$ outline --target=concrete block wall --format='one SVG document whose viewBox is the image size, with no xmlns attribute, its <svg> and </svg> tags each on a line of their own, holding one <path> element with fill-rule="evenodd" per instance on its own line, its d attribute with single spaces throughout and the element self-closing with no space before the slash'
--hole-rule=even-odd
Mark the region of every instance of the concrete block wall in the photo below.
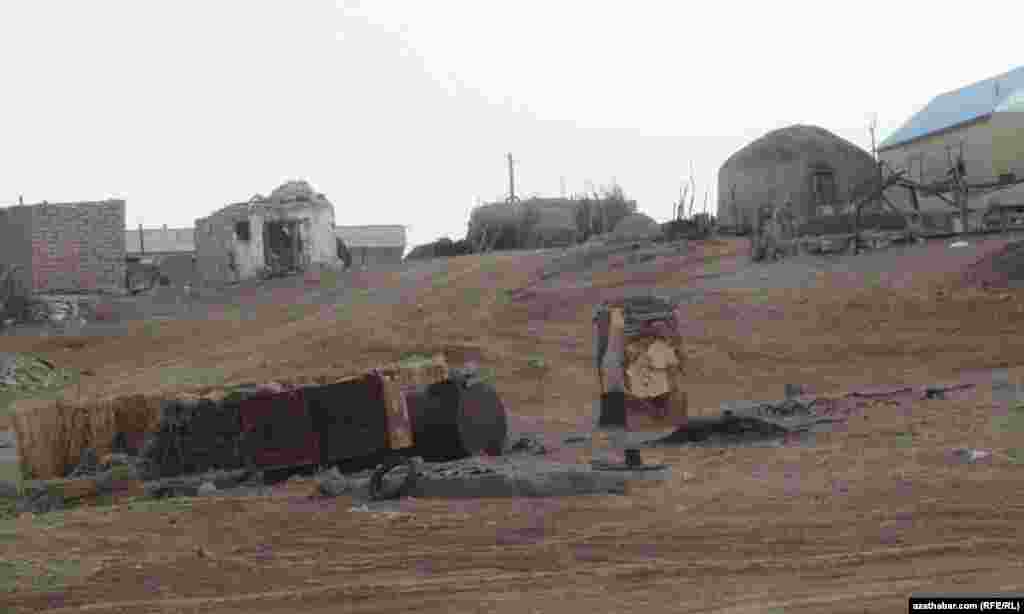
<svg viewBox="0 0 1024 614">
<path fill-rule="evenodd" d="M 31 212 L 32 289 L 36 292 L 111 290 L 123 287 L 125 272 L 125 200 L 108 200 L 106 201 L 32 205 Z"/>
<path fill-rule="evenodd" d="M 15 276 L 21 288 L 30 289 L 32 282 L 32 249 L 31 245 L 32 213 L 30 206 L 14 206 L 7 208 L 0 209 L 0 267 L 5 268 L 16 266 L 20 268 Z"/>
</svg>

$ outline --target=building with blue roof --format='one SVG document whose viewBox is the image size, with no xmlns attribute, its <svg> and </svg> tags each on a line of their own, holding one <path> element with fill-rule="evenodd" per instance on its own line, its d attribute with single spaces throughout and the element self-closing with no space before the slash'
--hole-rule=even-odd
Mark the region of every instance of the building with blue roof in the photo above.
<svg viewBox="0 0 1024 614">
<path fill-rule="evenodd" d="M 902 126 L 882 141 L 878 147 L 879 158 L 893 168 L 906 170 L 909 178 L 925 184 L 946 179 L 952 163 L 963 159 L 968 184 L 977 184 L 1024 179 L 1024 65 L 1007 72 L 937 96 Z M 1024 186 L 1019 185 L 1006 189 L 968 191 L 968 207 L 980 215 L 981 211 L 1000 208 L 1007 209 L 1011 225 L 1024 224 Z M 922 197 L 919 204 L 922 210 L 950 210 L 949 205 L 937 197 Z"/>
</svg>

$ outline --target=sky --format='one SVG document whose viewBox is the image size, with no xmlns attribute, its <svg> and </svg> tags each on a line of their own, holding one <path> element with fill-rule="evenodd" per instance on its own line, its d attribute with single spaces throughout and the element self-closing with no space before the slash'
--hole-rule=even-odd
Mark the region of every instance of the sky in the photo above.
<svg viewBox="0 0 1024 614">
<path fill-rule="evenodd" d="M 128 225 L 184 227 L 226 204 L 269 192 L 287 179 L 305 179 L 333 202 L 338 224 L 406 224 L 410 247 L 442 237 L 462 238 L 474 204 L 504 198 L 508 189 L 507 152 L 516 160 L 516 194 L 553 196 L 618 183 L 641 211 L 662 222 L 669 218 L 682 181 L 693 170 L 698 189 L 696 209 L 714 209 L 717 170 L 730 154 L 769 131 L 796 123 L 819 125 L 869 150 L 871 115 L 877 115 L 880 141 L 937 95 L 1024 64 L 1018 41 L 1024 3 L 987 2 L 983 11 L 940 9 L 933 2 L 705 2 L 496 1 L 146 0 L 0 0 L 0 204 L 125 198 Z"/>
</svg>

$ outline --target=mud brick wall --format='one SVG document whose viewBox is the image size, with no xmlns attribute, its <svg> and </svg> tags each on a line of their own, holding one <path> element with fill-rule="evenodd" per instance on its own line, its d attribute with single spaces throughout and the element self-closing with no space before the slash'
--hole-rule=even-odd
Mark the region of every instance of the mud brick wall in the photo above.
<svg viewBox="0 0 1024 614">
<path fill-rule="evenodd" d="M 125 283 L 125 200 L 108 200 L 107 201 L 32 205 L 32 231 L 31 238 L 33 291 L 38 292 L 82 291 L 121 288 Z"/>
<path fill-rule="evenodd" d="M 32 208 L 28 206 L 14 206 L 8 208 L 0 209 L 0 269 L 6 269 L 15 266 L 20 267 L 15 277 L 21 287 L 27 289 L 31 287 L 32 275 L 32 253 L 31 244 Z"/>
</svg>

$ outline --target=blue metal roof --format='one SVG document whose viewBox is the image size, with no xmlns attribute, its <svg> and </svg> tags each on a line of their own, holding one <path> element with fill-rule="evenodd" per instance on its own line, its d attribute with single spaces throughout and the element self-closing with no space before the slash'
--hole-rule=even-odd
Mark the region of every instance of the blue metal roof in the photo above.
<svg viewBox="0 0 1024 614">
<path fill-rule="evenodd" d="M 1008 72 L 938 96 L 900 128 L 881 142 L 878 149 L 885 149 L 977 119 L 987 116 L 1018 89 L 1024 88 L 1024 65 Z"/>
</svg>

